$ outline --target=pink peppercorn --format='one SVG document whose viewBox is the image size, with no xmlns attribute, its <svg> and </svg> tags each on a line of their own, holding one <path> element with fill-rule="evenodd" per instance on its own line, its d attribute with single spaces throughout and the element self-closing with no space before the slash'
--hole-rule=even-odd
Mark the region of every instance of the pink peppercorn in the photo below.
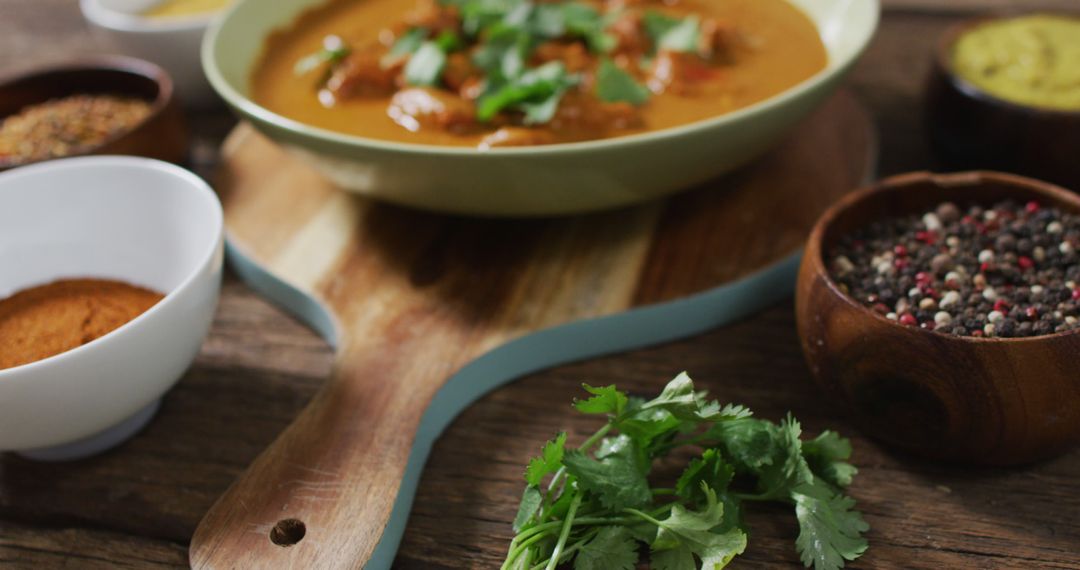
<svg viewBox="0 0 1080 570">
<path fill-rule="evenodd" d="M 1001 313 L 1006 313 L 1010 305 L 1005 299 L 999 299 L 995 301 L 993 306 L 993 310 L 1003 312 Z"/>
<path fill-rule="evenodd" d="M 901 324 L 909 326 L 918 326 L 918 321 L 912 314 L 908 313 L 904 313 L 898 319 Z"/>
<path fill-rule="evenodd" d="M 1028 270 L 1033 268 L 1035 264 L 1033 260 L 1026 256 L 1019 256 L 1017 262 L 1019 267 L 1023 270 Z"/>
<path fill-rule="evenodd" d="M 1072 292 L 1071 296 L 1073 300 L 1080 300 L 1080 289 L 1074 289 Z"/>
<path fill-rule="evenodd" d="M 908 251 L 906 247 L 902 245 L 896 245 L 893 249 L 894 254 L 899 257 L 905 257 L 908 255 Z"/>
<path fill-rule="evenodd" d="M 1037 213 L 1040 209 L 1040 204 L 1036 201 L 1029 201 L 1025 206 L 1025 210 L 1030 214 Z"/>
<path fill-rule="evenodd" d="M 1038 310 L 1034 307 L 1029 307 L 1025 310 L 1025 314 L 1029 319 L 1034 320 L 1038 318 L 1039 316 Z"/>
</svg>

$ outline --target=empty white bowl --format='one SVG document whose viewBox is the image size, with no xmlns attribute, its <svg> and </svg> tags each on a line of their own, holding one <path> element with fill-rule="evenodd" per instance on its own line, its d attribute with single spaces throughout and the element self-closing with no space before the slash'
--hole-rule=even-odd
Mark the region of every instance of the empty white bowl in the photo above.
<svg viewBox="0 0 1080 570">
<path fill-rule="evenodd" d="M 181 102 L 199 106 L 215 101 L 216 97 L 203 72 L 200 60 L 200 46 L 204 33 L 219 12 L 200 14 L 181 18 L 153 19 L 139 15 L 160 0 L 80 0 L 80 8 L 85 18 L 97 32 L 107 37 L 119 52 L 156 63 L 171 75 Z"/>
<path fill-rule="evenodd" d="M 84 277 L 114 279 L 166 293 L 165 298 L 143 314 L 109 334 L 70 351 L 43 360 L 0 371 L 0 451 L 17 451 L 31 458 L 48 460 L 73 459 L 102 451 L 133 435 L 152 417 L 162 395 L 181 377 L 195 356 L 209 328 L 218 299 L 223 261 L 223 216 L 219 200 L 206 183 L 192 173 L 170 164 L 145 158 L 107 156 L 65 159 L 14 169 L 0 176 L 0 299 L 30 287 L 63 279 Z"/>
</svg>

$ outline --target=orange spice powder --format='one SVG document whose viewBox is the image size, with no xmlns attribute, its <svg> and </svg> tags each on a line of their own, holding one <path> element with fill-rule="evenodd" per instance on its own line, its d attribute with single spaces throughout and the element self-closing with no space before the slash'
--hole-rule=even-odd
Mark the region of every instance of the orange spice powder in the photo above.
<svg viewBox="0 0 1080 570">
<path fill-rule="evenodd" d="M 132 320 L 163 299 L 163 294 L 117 281 L 93 279 L 73 279 L 59 281 L 27 289 L 0 301 L 0 369 L 11 368 L 47 358 L 71 350 L 105 335 Z"/>
</svg>

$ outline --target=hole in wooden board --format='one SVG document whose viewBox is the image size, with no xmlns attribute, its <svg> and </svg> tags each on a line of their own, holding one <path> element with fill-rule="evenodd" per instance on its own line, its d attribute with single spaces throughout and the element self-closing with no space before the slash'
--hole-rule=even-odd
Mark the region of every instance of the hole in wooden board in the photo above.
<svg viewBox="0 0 1080 570">
<path fill-rule="evenodd" d="M 270 540 L 275 544 L 283 547 L 287 547 L 295 545 L 303 539 L 306 533 L 306 526 L 302 521 L 295 519 L 283 519 L 276 524 L 270 531 Z"/>
</svg>

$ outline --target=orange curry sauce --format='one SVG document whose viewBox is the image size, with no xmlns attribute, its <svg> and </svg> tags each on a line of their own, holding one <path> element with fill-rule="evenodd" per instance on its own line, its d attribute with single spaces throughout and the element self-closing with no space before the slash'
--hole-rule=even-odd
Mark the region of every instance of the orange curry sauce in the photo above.
<svg viewBox="0 0 1080 570">
<path fill-rule="evenodd" d="M 563 59 L 568 67 L 582 70 L 582 93 L 565 96 L 555 119 L 546 124 L 526 126 L 505 115 L 487 123 L 474 120 L 466 86 L 455 91 L 446 78 L 441 87 L 417 89 L 406 86 L 400 75 L 389 78 L 390 90 L 360 88 L 333 98 L 319 97 L 320 87 L 331 72 L 326 69 L 298 76 L 295 64 L 322 47 L 325 36 L 337 35 L 351 46 L 362 76 L 362 55 L 375 62 L 409 26 L 422 19 L 445 17 L 437 3 L 415 5 L 406 0 L 333 0 L 328 4 L 305 13 L 289 28 L 275 32 L 269 39 L 251 80 L 253 100 L 272 111 L 300 122 L 336 132 L 389 141 L 435 145 L 468 146 L 516 146 L 600 139 L 658 130 L 691 123 L 746 107 L 782 92 L 820 72 L 827 64 L 827 52 L 811 19 L 785 0 L 623 0 L 628 11 L 656 10 L 673 17 L 696 15 L 724 35 L 712 39 L 722 52 L 683 70 L 682 54 L 650 53 L 624 53 L 634 42 L 646 42 L 644 26 L 634 21 L 613 24 L 610 31 L 619 38 L 619 47 L 608 56 L 652 92 L 647 102 L 635 107 L 627 103 L 603 103 L 588 95 L 587 90 L 599 57 L 582 46 L 564 41 L 536 47 L 529 65 L 539 65 L 538 59 Z M 412 130 L 391 118 L 396 97 L 406 99 L 406 114 L 435 104 L 442 113 L 435 121 L 419 117 Z M 447 65 L 468 65 L 467 51 Z M 592 1 L 591 5 L 607 11 L 602 2 Z"/>
</svg>

